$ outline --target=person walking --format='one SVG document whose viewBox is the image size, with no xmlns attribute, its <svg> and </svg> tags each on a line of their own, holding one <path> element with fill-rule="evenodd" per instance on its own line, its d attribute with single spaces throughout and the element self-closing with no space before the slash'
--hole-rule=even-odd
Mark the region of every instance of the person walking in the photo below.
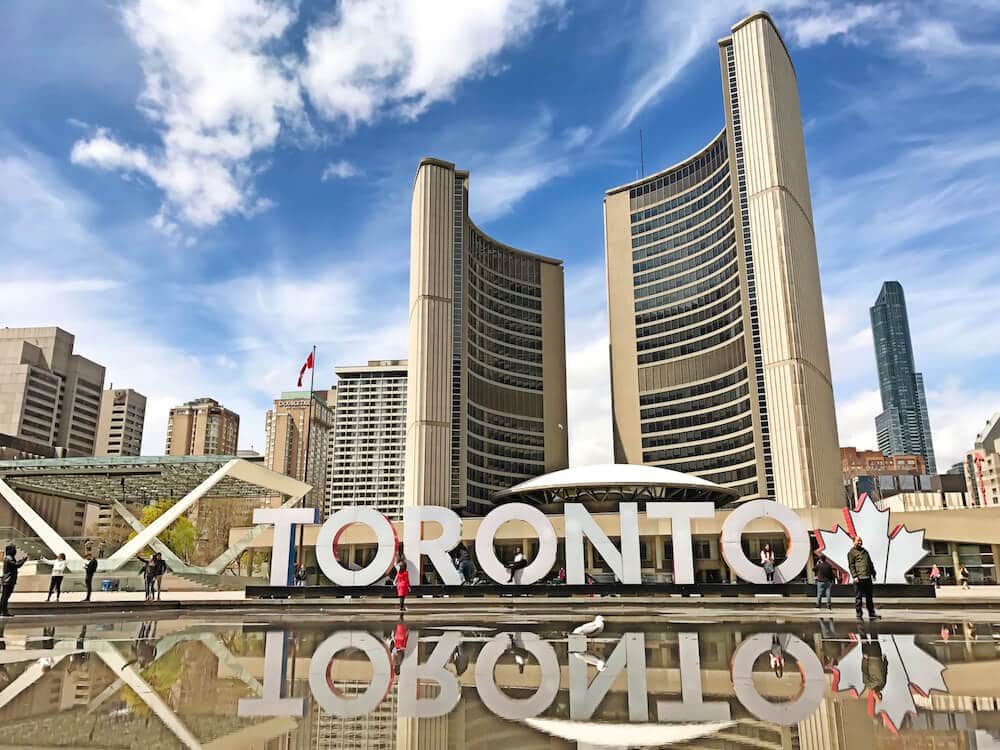
<svg viewBox="0 0 1000 750">
<path fill-rule="evenodd" d="M 395 580 L 395 584 L 400 605 L 400 612 L 405 612 L 405 599 L 408 595 L 410 591 L 410 585 L 409 576 L 405 560 L 401 560 L 398 566 Z"/>
<path fill-rule="evenodd" d="M 9 600 L 14 590 L 17 580 L 20 567 L 27 561 L 27 554 L 20 560 L 16 560 L 17 548 L 12 542 L 6 546 L 0 583 L 0 617 L 12 617 L 8 607 Z"/>
<path fill-rule="evenodd" d="M 814 570 L 817 590 L 816 607 L 822 609 L 822 601 L 825 595 L 828 610 L 832 610 L 832 589 L 835 578 L 835 573 L 833 567 L 825 556 L 820 556 L 815 565 Z"/>
<path fill-rule="evenodd" d="M 929 575 L 929 579 L 936 589 L 940 588 L 941 571 L 936 564 L 933 565 Z"/>
<path fill-rule="evenodd" d="M 167 566 L 162 554 L 157 552 L 153 555 L 154 572 L 156 588 L 156 599 L 160 601 L 163 588 L 163 578 L 167 570 Z"/>
<path fill-rule="evenodd" d="M 863 542 L 861 536 L 855 536 L 854 544 L 847 556 L 849 571 L 855 586 L 855 606 L 857 619 L 863 619 L 862 606 L 863 600 L 867 607 L 869 618 L 871 621 L 882 619 L 876 614 L 873 595 L 873 585 L 876 574 L 875 568 L 869 553 L 863 546 Z"/>
<path fill-rule="evenodd" d="M 760 555 L 761 560 L 761 564 L 764 570 L 766 581 L 772 584 L 774 580 L 775 564 L 775 555 L 769 543 L 764 545 Z"/>
<path fill-rule="evenodd" d="M 965 565 L 960 565 L 959 578 L 963 590 L 968 590 L 970 587 L 970 573 Z"/>
<path fill-rule="evenodd" d="M 85 577 L 86 595 L 83 601 L 87 602 L 91 601 L 91 597 L 93 588 L 93 579 L 98 566 L 98 562 L 89 551 L 85 556 L 86 561 L 85 570 Z"/>
<path fill-rule="evenodd" d="M 52 566 L 48 593 L 46 601 L 50 601 L 54 591 L 56 599 L 58 603 L 61 593 L 61 587 L 67 566 L 65 554 L 60 552 Z"/>
<path fill-rule="evenodd" d="M 153 558 L 147 559 L 137 555 L 136 557 L 143 565 L 140 572 L 143 578 L 145 587 L 145 601 L 149 602 L 153 601 L 155 590 L 155 568 Z"/>
</svg>

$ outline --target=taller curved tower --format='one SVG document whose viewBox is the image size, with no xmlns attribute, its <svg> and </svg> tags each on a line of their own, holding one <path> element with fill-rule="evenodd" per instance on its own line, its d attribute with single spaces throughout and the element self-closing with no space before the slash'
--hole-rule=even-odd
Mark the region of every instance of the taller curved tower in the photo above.
<svg viewBox="0 0 1000 750">
<path fill-rule="evenodd" d="M 408 391 L 404 503 L 408 505 L 441 505 L 475 514 L 490 510 L 492 494 L 527 479 L 568 465 L 563 262 L 511 248 L 487 236 L 468 217 L 469 174 L 444 161 L 423 158 L 418 167 L 412 198 Z"/>
<path fill-rule="evenodd" d="M 608 191 L 605 198 L 606 253 L 608 277 L 615 462 L 644 463 L 694 474 L 737 490 L 745 498 L 768 497 L 795 508 L 842 505 L 843 494 L 833 396 L 796 77 L 789 54 L 770 16 L 757 12 L 732 27 L 732 35 L 719 41 L 726 125 L 700 152 L 661 172 Z"/>
</svg>

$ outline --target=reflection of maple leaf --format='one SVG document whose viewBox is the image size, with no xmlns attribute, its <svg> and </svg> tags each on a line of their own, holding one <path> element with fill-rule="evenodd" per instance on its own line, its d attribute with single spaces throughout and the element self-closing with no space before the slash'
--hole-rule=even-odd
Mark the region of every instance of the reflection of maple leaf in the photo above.
<svg viewBox="0 0 1000 750">
<path fill-rule="evenodd" d="M 907 583 L 906 573 L 929 553 L 923 546 L 924 530 L 910 532 L 900 525 L 889 531 L 890 512 L 879 510 L 866 494 L 861 494 L 854 509 L 844 509 L 846 528 L 836 525 L 832 531 L 816 530 L 820 551 L 831 563 L 845 571 L 849 570 L 847 556 L 853 544 L 853 537 L 860 535 L 876 569 L 876 581 L 880 583 Z"/>
<path fill-rule="evenodd" d="M 870 689 L 867 696 L 870 716 L 881 716 L 888 728 L 896 733 L 908 714 L 917 714 L 917 709 L 913 699 L 912 689 L 926 696 L 932 691 L 948 692 L 943 678 L 944 666 L 916 645 L 914 635 L 880 635 L 876 638 L 851 635 L 859 643 L 839 662 L 832 688 L 837 691 L 850 691 L 859 698 L 866 692 L 864 661 L 868 659 L 868 674 L 878 670 L 879 662 L 885 665 L 885 683 L 877 697 Z"/>
</svg>

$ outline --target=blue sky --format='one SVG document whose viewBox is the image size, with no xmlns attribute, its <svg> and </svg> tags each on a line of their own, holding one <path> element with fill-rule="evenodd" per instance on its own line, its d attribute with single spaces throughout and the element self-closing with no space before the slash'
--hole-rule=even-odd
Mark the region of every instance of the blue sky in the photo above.
<svg viewBox="0 0 1000 750">
<path fill-rule="evenodd" d="M 299 366 L 313 344 L 318 345 L 318 385 L 333 383 L 333 366 L 406 355 L 410 190 L 418 158 L 437 155 L 471 171 L 471 216 L 502 242 L 566 260 L 571 461 L 577 464 L 611 459 L 602 212 L 603 191 L 638 176 L 638 128 L 643 128 L 647 173 L 672 164 L 709 142 L 723 124 L 716 40 L 754 7 L 744 2 L 574 2 L 555 0 L 434 0 L 322 3 L 272 0 L 85 2 L 26 0 L 6 5 L 0 36 L 0 255 L 0 325 L 60 325 L 77 335 L 77 352 L 108 365 L 108 381 L 149 396 L 144 453 L 161 453 L 168 407 L 201 395 L 212 395 L 241 414 L 241 446 L 263 449 L 264 413 L 277 393 L 294 387 Z M 842 445 L 874 446 L 874 417 L 880 410 L 868 313 L 883 280 L 898 279 L 906 289 L 918 368 L 924 371 L 939 467 L 956 461 L 1000 403 L 1000 256 L 994 247 L 1000 235 L 1000 102 L 1000 5 L 984 0 L 867 3 L 781 0 L 768 6 L 790 47 L 798 75 Z"/>
</svg>

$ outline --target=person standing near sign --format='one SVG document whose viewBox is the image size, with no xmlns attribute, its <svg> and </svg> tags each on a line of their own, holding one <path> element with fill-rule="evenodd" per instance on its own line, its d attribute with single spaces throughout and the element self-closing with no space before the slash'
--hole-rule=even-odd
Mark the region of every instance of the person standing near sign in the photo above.
<svg viewBox="0 0 1000 750">
<path fill-rule="evenodd" d="M 520 548 L 516 548 L 513 560 L 509 567 L 509 576 L 508 583 L 514 582 L 516 572 L 526 567 L 527 562 Z"/>
<path fill-rule="evenodd" d="M 825 595 L 827 604 L 827 610 L 832 610 L 832 588 L 835 578 L 835 573 L 831 564 L 824 556 L 820 556 L 816 563 L 814 570 L 817 590 L 817 597 L 816 604 L 817 608 L 822 608 L 822 600 Z"/>
<path fill-rule="evenodd" d="M 857 619 L 863 619 L 862 606 L 863 599 L 867 607 L 869 617 L 871 621 L 882 619 L 876 614 L 873 596 L 873 585 L 876 573 L 870 554 L 863 546 L 862 537 L 856 536 L 854 540 L 854 544 L 847 557 L 849 571 L 855 586 L 855 606 Z"/>
<path fill-rule="evenodd" d="M 0 617 L 11 617 L 8 608 L 8 603 L 16 584 L 20 567 L 27 561 L 27 554 L 20 560 L 16 560 L 17 549 L 14 544 L 8 544 L 5 549 L 5 554 L 0 582 L 2 586 L 2 594 L 0 594 Z"/>
<path fill-rule="evenodd" d="M 66 558 L 64 553 L 59 553 L 52 567 L 48 592 L 46 602 L 50 601 L 53 593 L 55 593 L 56 600 L 58 603 L 61 593 L 61 587 L 67 565 Z"/>
<path fill-rule="evenodd" d="M 775 556 L 770 544 L 765 544 L 761 552 L 761 564 L 764 570 L 767 583 L 773 583 L 775 568 Z"/>
<path fill-rule="evenodd" d="M 85 577 L 86 595 L 84 601 L 90 602 L 91 598 L 93 586 L 93 579 L 98 566 L 97 558 L 96 560 L 90 552 L 86 553 Z"/>
<path fill-rule="evenodd" d="M 410 581 L 407 566 L 405 560 L 400 560 L 398 566 L 395 581 L 396 588 L 400 603 L 400 612 L 405 612 L 405 599 L 408 595 L 410 591 Z"/>
</svg>

